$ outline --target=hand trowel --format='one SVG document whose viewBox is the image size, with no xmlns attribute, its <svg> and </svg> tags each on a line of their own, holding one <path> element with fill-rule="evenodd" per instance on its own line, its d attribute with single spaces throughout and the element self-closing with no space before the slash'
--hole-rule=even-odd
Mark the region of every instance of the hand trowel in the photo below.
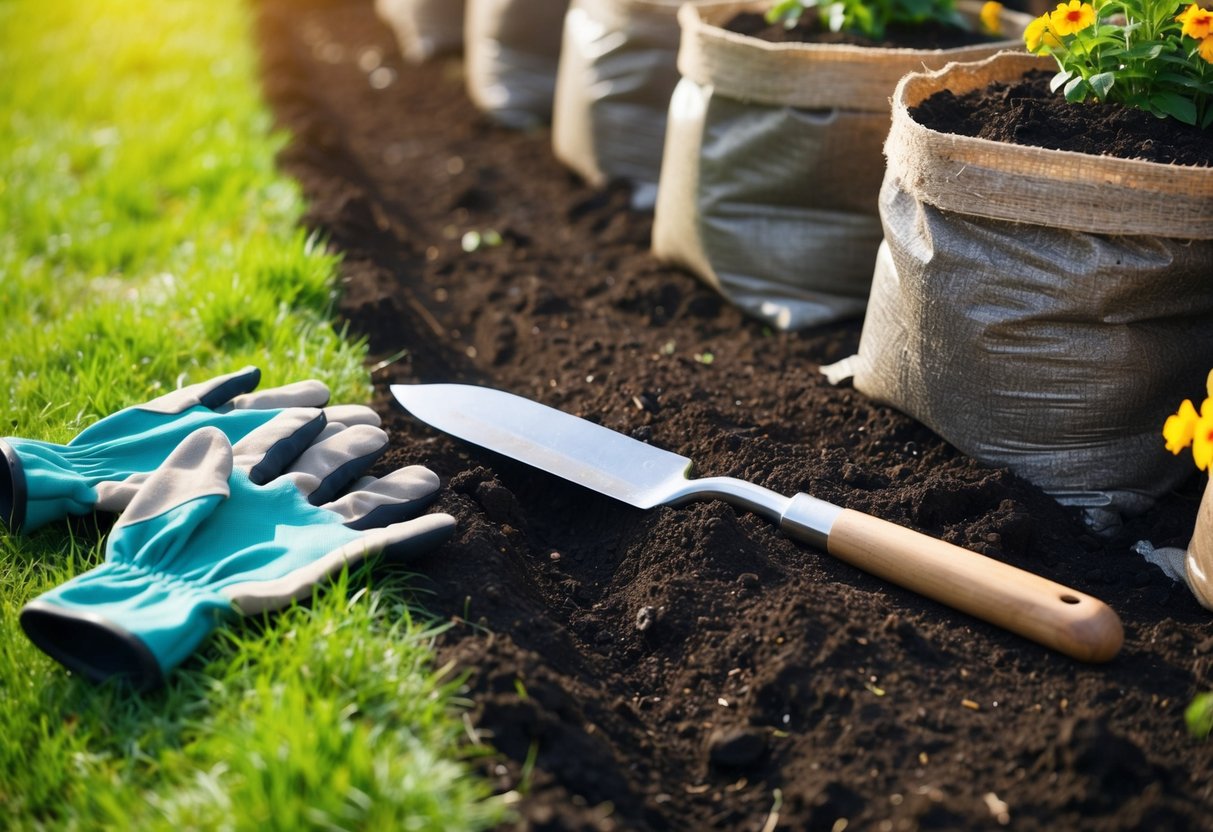
<svg viewBox="0 0 1213 832">
<path fill-rule="evenodd" d="M 864 571 L 1078 659 L 1094 663 L 1110 660 L 1120 650 L 1124 632 L 1117 614 L 1100 600 L 1023 570 L 867 514 L 834 505 L 803 493 L 788 497 L 752 483 L 729 477 L 690 478 L 691 460 L 572 415 L 504 391 L 463 384 L 391 385 L 391 392 L 410 414 L 439 430 L 644 510 L 662 505 L 674 506 L 695 500 L 719 499 L 772 520 L 790 538 L 806 543 Z"/>
</svg>

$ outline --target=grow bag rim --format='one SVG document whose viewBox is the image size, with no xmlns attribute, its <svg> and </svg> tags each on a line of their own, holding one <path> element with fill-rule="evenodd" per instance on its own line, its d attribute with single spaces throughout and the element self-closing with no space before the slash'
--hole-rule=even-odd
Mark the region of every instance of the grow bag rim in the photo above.
<svg viewBox="0 0 1213 832">
<path fill-rule="evenodd" d="M 763 12 L 770 6 L 769 0 L 729 0 L 725 2 L 684 2 L 677 15 L 682 34 L 677 64 L 681 75 L 703 86 L 711 86 L 720 94 L 739 101 L 811 109 L 841 108 L 875 112 L 889 112 L 889 98 L 898 81 L 907 73 L 941 67 L 949 62 L 979 59 L 1021 44 L 1020 36 L 1033 17 L 1021 12 L 1003 9 L 999 16 L 1011 38 L 979 44 L 941 49 L 921 49 L 792 42 L 776 43 L 726 30 L 722 24 L 735 13 L 746 11 Z M 977 20 L 981 6 L 979 0 L 959 0 L 958 7 L 965 16 Z M 822 75 L 819 83 L 805 84 L 801 73 L 809 69 Z"/>
<path fill-rule="evenodd" d="M 1175 239 L 1213 239 L 1213 167 L 1187 166 L 1027 146 L 941 132 L 925 126 L 910 117 L 909 108 L 944 87 L 959 95 L 997 80 L 1017 77 L 1031 69 L 1057 67 L 1052 58 L 1005 51 L 981 61 L 952 63 L 937 71 L 910 73 L 899 82 L 893 96 L 892 126 L 886 140 L 887 178 L 897 179 L 901 188 L 915 198 L 940 209 L 983 218 L 1117 236 L 1157 236 Z"/>
</svg>

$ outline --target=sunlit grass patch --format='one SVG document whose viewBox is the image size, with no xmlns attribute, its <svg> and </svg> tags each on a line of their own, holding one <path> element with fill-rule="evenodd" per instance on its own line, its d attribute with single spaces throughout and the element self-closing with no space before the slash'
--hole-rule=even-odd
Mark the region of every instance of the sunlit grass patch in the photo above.
<svg viewBox="0 0 1213 832">
<path fill-rule="evenodd" d="M 183 384 L 254 363 L 264 371 L 263 387 L 314 376 L 331 385 L 335 401 L 365 401 L 369 391 L 365 347 L 333 325 L 337 258 L 297 226 L 304 207 L 297 186 L 275 171 L 274 158 L 282 144 L 259 97 L 249 8 L 240 1 L 106 2 L 2 0 L 0 9 L 0 237 L 0 434 L 65 442 L 96 418 Z M 381 577 L 373 591 L 365 570 L 280 615 L 223 629 L 159 691 L 138 697 L 120 685 L 91 686 L 34 649 L 19 629 L 18 614 L 25 601 L 102 560 L 104 525 L 86 521 L 42 530 L 28 538 L 0 537 L 0 828 L 283 829 L 315 828 L 476 829 L 492 825 L 501 809 L 469 771 L 470 746 L 459 718 L 458 682 L 433 667 L 432 630 L 409 613 L 400 579 Z"/>
</svg>

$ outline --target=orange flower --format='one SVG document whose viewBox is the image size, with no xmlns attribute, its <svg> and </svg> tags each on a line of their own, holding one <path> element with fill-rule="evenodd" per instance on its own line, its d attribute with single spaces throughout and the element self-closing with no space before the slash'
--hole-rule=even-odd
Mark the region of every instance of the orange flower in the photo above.
<svg viewBox="0 0 1213 832">
<path fill-rule="evenodd" d="M 1213 11 L 1201 8 L 1193 2 L 1185 11 L 1178 15 L 1175 19 L 1182 23 L 1182 34 L 1202 41 L 1213 33 Z"/>
<path fill-rule="evenodd" d="M 1080 0 L 1069 0 L 1069 3 L 1059 3 L 1056 10 L 1049 14 L 1049 29 L 1058 36 L 1067 36 L 1083 30 L 1093 25 L 1095 21 L 1095 12 L 1093 6 Z"/>
<path fill-rule="evenodd" d="M 1198 47 L 1198 52 L 1201 58 L 1207 62 L 1213 64 L 1213 35 L 1202 39 Z"/>
</svg>

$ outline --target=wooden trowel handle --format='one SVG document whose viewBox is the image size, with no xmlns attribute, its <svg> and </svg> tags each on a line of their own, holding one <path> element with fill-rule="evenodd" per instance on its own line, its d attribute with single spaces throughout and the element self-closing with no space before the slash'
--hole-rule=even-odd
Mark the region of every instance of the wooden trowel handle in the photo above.
<svg viewBox="0 0 1213 832">
<path fill-rule="evenodd" d="M 1123 642 L 1123 627 L 1115 612 L 1099 600 L 1042 577 L 870 515 L 843 508 L 832 520 L 825 545 L 831 555 L 874 575 L 1030 639 L 1084 662 L 1105 662 L 1116 656 Z"/>
</svg>

